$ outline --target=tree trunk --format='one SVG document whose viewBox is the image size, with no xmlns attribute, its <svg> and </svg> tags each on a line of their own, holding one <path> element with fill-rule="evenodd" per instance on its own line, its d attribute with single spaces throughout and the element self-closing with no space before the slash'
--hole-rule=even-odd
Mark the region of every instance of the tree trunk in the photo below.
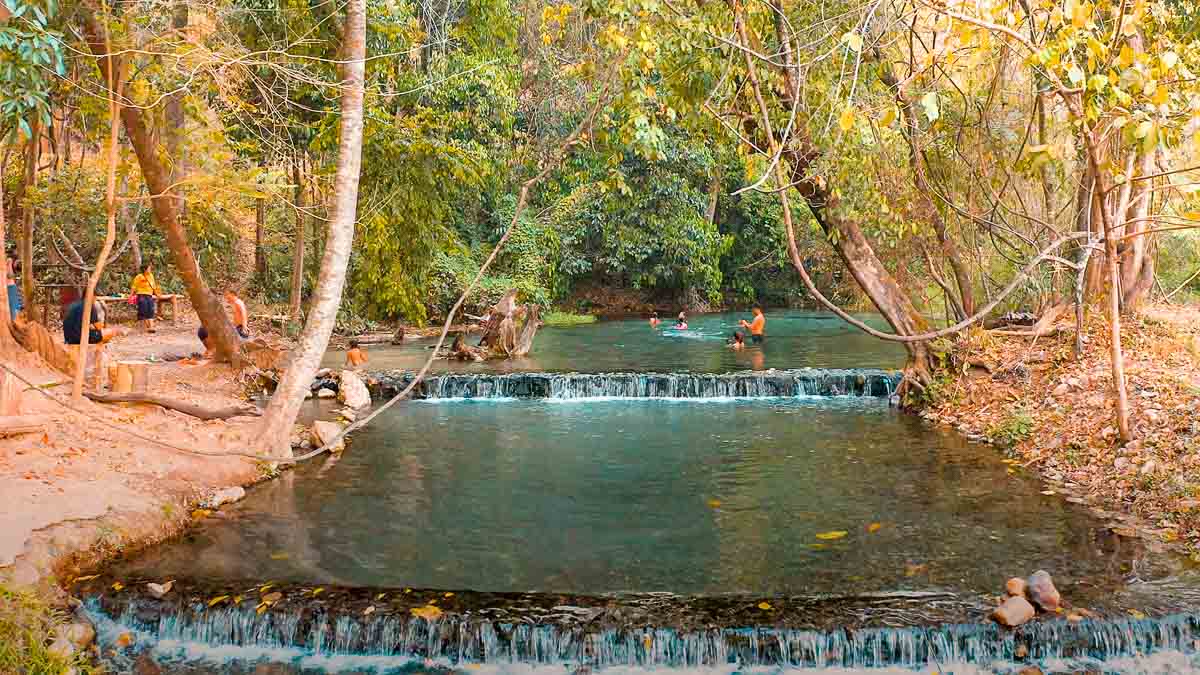
<svg viewBox="0 0 1200 675">
<path fill-rule="evenodd" d="M 265 253 L 263 245 L 264 232 L 266 215 L 266 207 L 265 198 L 259 196 L 256 200 L 256 221 L 255 244 L 255 274 L 260 283 L 266 278 L 266 266 Z"/>
<path fill-rule="evenodd" d="M 343 40 L 345 57 L 339 138 L 339 154 L 336 171 L 333 210 L 329 223 L 329 232 L 315 292 L 303 334 L 293 359 L 269 403 L 258 437 L 257 445 L 267 451 L 291 455 L 289 437 L 299 410 L 327 347 L 340 303 L 354 234 L 362 147 L 365 46 L 365 0 L 348 0 Z"/>
<path fill-rule="evenodd" d="M 1154 278 L 1154 261 L 1152 255 L 1147 255 L 1148 244 L 1153 235 L 1143 234 L 1132 238 L 1120 262 L 1121 274 L 1122 311 L 1128 315 L 1136 312 L 1152 287 Z M 1153 180 L 1142 180 L 1132 190 L 1132 204 L 1125 214 L 1118 214 L 1127 220 L 1125 236 L 1141 232 L 1148 228 L 1148 217 L 1151 210 L 1153 195 Z M 1139 173 L 1148 176 L 1153 170 L 1154 164 L 1152 152 L 1144 154 Z"/>
<path fill-rule="evenodd" d="M 176 212 L 181 218 L 186 220 L 187 208 L 183 188 L 177 185 L 187 178 L 186 155 L 182 148 L 183 140 L 187 137 L 186 119 L 183 107 L 183 91 L 176 91 L 166 99 L 164 109 L 165 127 L 164 131 L 166 152 L 169 163 L 169 184 L 177 186 L 172 193 L 176 204 Z M 186 0 L 176 0 L 172 13 L 171 24 L 175 34 L 174 39 L 181 45 L 187 41 L 185 33 L 188 25 L 188 6 Z"/>
<path fill-rule="evenodd" d="M 170 186 L 168 170 L 164 165 L 140 109 L 133 107 L 122 107 L 121 117 L 126 133 L 134 150 L 145 182 L 152 197 L 151 204 L 155 220 L 163 230 L 178 272 L 184 284 L 193 307 L 209 334 L 219 358 L 228 360 L 238 369 L 244 362 L 240 340 L 219 299 L 210 291 L 190 246 Z M 86 38 L 103 76 L 113 67 L 115 59 L 105 50 L 103 29 L 95 15 L 89 12 L 86 16 Z"/>
<path fill-rule="evenodd" d="M 97 284 L 103 273 L 110 253 L 116 240 L 116 181 L 121 105 L 120 101 L 123 79 L 123 68 L 108 68 L 106 75 L 110 121 L 107 156 L 106 195 L 106 232 L 104 242 L 95 264 L 95 269 L 89 277 L 84 297 L 80 335 L 72 393 L 73 402 L 81 402 L 85 374 L 88 361 L 88 346 L 92 312 Z M 104 54 L 112 53 L 106 16 L 104 39 Z M 94 367 L 102 369 L 102 361 L 98 358 Z"/>
<path fill-rule="evenodd" d="M 122 202 L 120 209 L 120 218 L 126 228 L 126 235 L 130 243 L 134 274 L 140 273 L 144 268 L 139 236 L 135 219 L 130 217 L 130 202 L 126 200 Z M 120 193 L 125 196 L 128 192 L 128 176 L 122 176 Z"/>
<path fill-rule="evenodd" d="M 23 296 L 30 302 L 35 298 L 33 259 L 33 235 L 34 229 L 33 208 L 22 208 L 22 228 L 19 252 L 19 258 L 21 262 L 21 283 Z M 27 150 L 24 180 L 23 197 L 28 198 L 35 186 L 37 168 L 40 152 L 40 118 L 35 115 L 31 125 L 32 135 Z"/>
<path fill-rule="evenodd" d="M 293 164 L 293 179 L 295 183 L 295 193 L 296 229 L 289 301 L 289 314 L 293 320 L 299 319 L 301 312 L 304 272 L 306 219 L 304 202 L 305 196 L 301 168 L 301 162 L 298 157 Z"/>
</svg>

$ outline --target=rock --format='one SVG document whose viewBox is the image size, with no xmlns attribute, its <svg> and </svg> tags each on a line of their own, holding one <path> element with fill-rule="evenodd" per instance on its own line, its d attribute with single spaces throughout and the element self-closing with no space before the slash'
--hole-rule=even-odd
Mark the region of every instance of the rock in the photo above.
<svg viewBox="0 0 1200 675">
<path fill-rule="evenodd" d="M 329 368 L 321 368 L 316 372 L 315 378 L 320 379 L 327 378 L 332 374 L 332 370 Z"/>
<path fill-rule="evenodd" d="M 59 635 L 47 649 L 48 653 L 64 660 L 69 660 L 73 658 L 76 652 L 75 646 L 67 639 L 65 635 Z"/>
<path fill-rule="evenodd" d="M 89 647 L 93 643 L 96 636 L 96 631 L 90 622 L 79 620 L 71 623 L 59 629 L 58 636 L 65 639 L 77 650 L 83 650 Z"/>
<path fill-rule="evenodd" d="M 1050 574 L 1043 570 L 1037 570 L 1027 581 L 1027 594 L 1031 602 L 1043 611 L 1054 612 L 1061 606 L 1061 595 L 1054 585 Z"/>
<path fill-rule="evenodd" d="M 1025 580 L 1018 578 L 1010 578 L 1005 585 L 1005 590 L 1008 596 L 1013 597 L 1024 597 L 1026 590 L 1026 584 Z"/>
<path fill-rule="evenodd" d="M 305 400 L 310 399 L 314 397 L 314 393 L 311 389 L 305 392 Z"/>
<path fill-rule="evenodd" d="M 1014 650 L 1014 657 L 1018 659 L 1025 659 L 1028 655 L 1028 647 L 1024 644 L 1018 644 Z"/>
<path fill-rule="evenodd" d="M 337 398 L 352 409 L 362 408 L 370 405 L 371 401 L 370 394 L 366 386 L 354 371 L 345 370 L 341 372 L 340 385 Z"/>
<path fill-rule="evenodd" d="M 341 432 L 344 426 L 336 422 L 326 421 L 317 421 L 313 423 L 312 432 L 312 441 L 315 447 L 319 447 L 323 446 L 330 442 Z M 344 448 L 344 442 L 339 442 L 332 450 L 337 452 Z"/>
<path fill-rule="evenodd" d="M 1036 613 L 1034 608 L 1024 597 L 1009 597 L 991 613 L 991 618 L 1001 625 L 1008 627 L 1016 627 L 1032 619 Z"/>
<path fill-rule="evenodd" d="M 225 504 L 238 501 L 245 497 L 245 490 L 239 486 L 232 486 L 218 490 L 206 499 L 200 503 L 202 507 L 208 509 L 215 509 Z"/>
<path fill-rule="evenodd" d="M 1061 397 L 1065 395 L 1070 392 L 1071 388 L 1068 383 L 1064 382 L 1055 387 L 1052 393 L 1055 397 Z"/>
<path fill-rule="evenodd" d="M 164 584 L 160 584 L 152 582 L 146 584 L 148 592 L 156 599 L 160 599 L 170 592 L 173 586 L 173 581 L 168 581 Z"/>
<path fill-rule="evenodd" d="M 318 389 L 316 396 L 320 399 L 329 398 L 334 398 L 338 395 L 334 391 L 326 388 Z"/>
</svg>

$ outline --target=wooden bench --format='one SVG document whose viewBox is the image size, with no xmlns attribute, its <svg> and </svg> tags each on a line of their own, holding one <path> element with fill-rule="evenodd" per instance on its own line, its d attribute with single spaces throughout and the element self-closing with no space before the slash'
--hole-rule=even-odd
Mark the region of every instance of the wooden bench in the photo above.
<svg viewBox="0 0 1200 675">
<path fill-rule="evenodd" d="M 176 325 L 178 316 L 177 301 L 181 296 L 174 294 L 156 295 L 156 300 L 159 306 L 169 305 L 171 309 L 171 316 L 170 321 L 172 325 Z M 95 299 L 104 302 L 110 311 L 116 307 L 127 303 L 129 296 L 99 296 Z"/>
</svg>

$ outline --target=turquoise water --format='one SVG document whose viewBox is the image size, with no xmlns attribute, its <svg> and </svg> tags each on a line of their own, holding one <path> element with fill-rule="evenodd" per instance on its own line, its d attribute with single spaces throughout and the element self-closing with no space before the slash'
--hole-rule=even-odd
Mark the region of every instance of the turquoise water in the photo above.
<svg viewBox="0 0 1200 675">
<path fill-rule="evenodd" d="M 208 520 L 184 540 L 158 548 L 121 572 L 169 578 L 268 579 L 357 586 L 405 586 L 459 590 L 605 593 L 662 591 L 683 594 L 777 594 L 870 592 L 934 588 L 972 595 L 993 594 L 1006 578 L 1041 568 L 1052 569 L 1064 592 L 1080 604 L 1119 588 L 1140 553 L 1060 496 L 1042 496 L 1038 482 L 1008 470 L 996 451 L 929 428 L 873 399 L 777 399 L 768 401 L 406 402 L 357 435 L 344 456 L 304 466 L 260 487 L 225 513 L 228 520 Z"/>
<path fill-rule="evenodd" d="M 675 331 L 668 320 L 660 329 L 651 329 L 645 319 L 610 320 L 570 327 L 545 327 L 538 332 L 531 355 L 517 360 L 470 363 L 443 360 L 435 362 L 435 368 L 473 372 L 513 371 L 592 372 L 637 371 L 672 372 L 715 372 L 812 367 L 864 368 L 870 367 L 899 368 L 904 362 L 904 349 L 896 344 L 884 342 L 854 329 L 832 314 L 797 310 L 780 310 L 767 313 L 767 340 L 760 346 L 748 344 L 746 350 L 734 351 L 725 346 L 729 337 L 738 327 L 738 319 L 751 319 L 749 312 L 696 315 L 688 319 L 689 330 Z M 398 347 L 379 345 L 367 346 L 371 369 L 419 369 L 436 340 L 422 338 Z M 344 351 L 330 351 L 323 365 L 336 368 L 344 363 Z M 878 316 L 866 315 L 860 317 L 882 330 L 887 326 Z"/>
</svg>

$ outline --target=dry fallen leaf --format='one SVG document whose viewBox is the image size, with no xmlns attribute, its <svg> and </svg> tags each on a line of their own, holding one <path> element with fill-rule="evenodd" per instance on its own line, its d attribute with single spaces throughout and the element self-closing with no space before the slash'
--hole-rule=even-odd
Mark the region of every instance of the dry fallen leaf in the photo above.
<svg viewBox="0 0 1200 675">
<path fill-rule="evenodd" d="M 271 604 L 277 603 L 278 601 L 282 599 L 282 592 L 276 591 L 265 595 L 261 598 L 264 603 Z"/>
<path fill-rule="evenodd" d="M 847 531 L 829 531 L 816 534 L 816 538 L 823 540 L 834 540 L 843 538 L 847 535 Z"/>
<path fill-rule="evenodd" d="M 768 602 L 764 601 L 758 604 L 757 606 L 760 610 L 764 610 L 764 611 L 773 609 L 772 605 Z"/>
<path fill-rule="evenodd" d="M 112 585 L 112 589 L 115 591 L 119 591 L 123 589 L 124 588 L 124 584 L 123 583 L 118 581 L 119 582 L 114 582 Z"/>
<path fill-rule="evenodd" d="M 441 616 L 443 612 L 440 608 L 432 605 L 427 605 L 425 606 L 411 609 L 411 615 L 428 620 L 434 620 Z"/>
<path fill-rule="evenodd" d="M 229 599 L 230 595 L 221 595 L 211 599 L 208 603 L 208 607 L 212 607 L 228 599 Z"/>
<path fill-rule="evenodd" d="M 716 509 L 720 507 L 722 503 L 719 499 L 709 499 L 707 503 L 709 507 Z"/>
<path fill-rule="evenodd" d="M 286 560 L 290 558 L 290 553 L 283 551 L 278 551 L 270 554 L 270 559 L 275 560 Z"/>
<path fill-rule="evenodd" d="M 881 529 L 882 525 L 880 524 L 882 523 L 874 522 L 867 525 L 867 532 L 872 533 L 876 532 Z"/>
</svg>

